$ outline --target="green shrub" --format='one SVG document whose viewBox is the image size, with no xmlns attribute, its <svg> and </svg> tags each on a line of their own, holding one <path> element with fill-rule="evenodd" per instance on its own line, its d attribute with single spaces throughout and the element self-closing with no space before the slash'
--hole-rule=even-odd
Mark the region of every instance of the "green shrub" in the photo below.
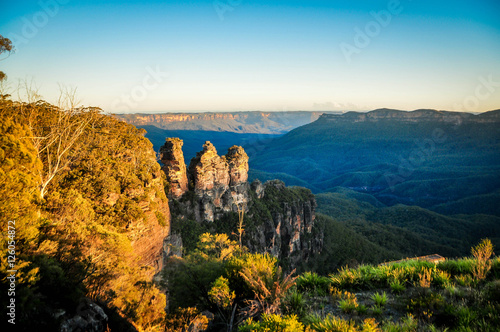
<svg viewBox="0 0 500 332">
<path fill-rule="evenodd" d="M 229 281 L 222 276 L 216 279 L 208 293 L 211 302 L 212 302 L 222 309 L 226 309 L 231 307 L 235 298 L 235 292 L 230 289 L 229 285 Z"/>
<path fill-rule="evenodd" d="M 313 272 L 305 272 L 297 278 L 296 282 L 297 288 L 300 292 L 310 292 L 314 294 L 321 295 L 326 295 L 330 286 L 330 280 L 326 277 L 320 276 Z"/>
<path fill-rule="evenodd" d="M 402 282 L 396 279 L 397 280 L 392 281 L 390 284 L 391 289 L 394 294 L 399 294 L 405 291 L 406 289 L 406 288 L 402 283 Z"/>
<path fill-rule="evenodd" d="M 371 298 L 375 303 L 375 305 L 383 307 L 386 304 L 387 300 L 387 294 L 384 292 L 381 294 L 377 293 L 373 294 Z"/>
<path fill-rule="evenodd" d="M 437 269 L 447 272 L 452 276 L 467 274 L 472 275 L 472 270 L 474 261 L 469 258 L 460 258 L 462 259 L 448 260 L 441 262 L 437 265 Z"/>
<path fill-rule="evenodd" d="M 352 312 L 356 310 L 358 306 L 357 300 L 355 294 L 346 291 L 342 292 L 335 288 L 332 288 L 332 294 L 333 298 L 338 300 L 339 306 L 342 311 L 346 313 L 348 313 Z"/>
<path fill-rule="evenodd" d="M 500 280 L 496 280 L 494 281 L 489 283 L 485 286 L 484 290 L 485 298 L 491 301 L 500 302 Z"/>
<path fill-rule="evenodd" d="M 490 278 L 495 279 L 500 279 L 500 257 L 495 257 L 497 258 L 492 259 L 492 264 L 490 272 Z"/>
<path fill-rule="evenodd" d="M 463 292 L 453 284 L 450 283 L 445 286 L 445 290 L 446 290 L 445 294 L 452 297 L 456 297 L 459 298 L 464 296 Z"/>
<path fill-rule="evenodd" d="M 407 316 L 403 318 L 400 322 L 396 323 L 388 321 L 382 326 L 382 330 L 385 332 L 416 332 L 418 327 L 418 321 L 410 314 L 407 315 Z"/>
<path fill-rule="evenodd" d="M 274 314 L 280 313 L 282 300 L 284 300 L 289 289 L 295 285 L 296 277 L 292 277 L 294 270 L 287 275 L 284 274 L 281 267 L 277 265 L 277 259 L 267 254 L 248 254 L 239 273 L 240 276 L 253 293 L 255 299 L 247 301 L 247 307 L 242 310 L 248 317 L 252 317 L 259 313 Z"/>
<path fill-rule="evenodd" d="M 358 306 L 356 298 L 353 299 L 348 299 L 340 300 L 339 302 L 339 306 L 342 312 L 346 313 L 350 313 L 355 312 Z"/>
<path fill-rule="evenodd" d="M 384 310 L 383 309 L 382 307 L 377 305 L 374 305 L 370 307 L 370 311 L 371 315 L 376 316 L 380 316 L 382 315 Z"/>
<path fill-rule="evenodd" d="M 462 327 L 466 328 L 472 326 L 475 321 L 477 317 L 477 313 L 475 312 L 470 308 L 465 306 L 460 306 L 456 311 L 456 316 L 458 320 L 458 327 Z"/>
<path fill-rule="evenodd" d="M 358 314 L 363 315 L 367 313 L 368 312 L 368 308 L 366 307 L 367 306 L 362 304 L 357 306 L 356 311 Z"/>
<path fill-rule="evenodd" d="M 455 278 L 456 283 L 464 287 L 468 287 L 474 284 L 474 279 L 469 275 L 456 275 Z"/>
<path fill-rule="evenodd" d="M 445 307 L 446 303 L 442 295 L 438 293 L 430 291 L 426 288 L 425 291 L 409 299 L 409 302 L 407 306 L 408 312 L 409 313 L 416 315 L 420 318 L 429 321 L 437 313 L 442 311 Z"/>
<path fill-rule="evenodd" d="M 300 317 L 301 317 L 305 314 L 306 310 L 306 306 L 305 301 L 302 294 L 296 291 L 291 291 L 285 298 L 284 302 L 285 312 L 289 314 L 294 314 Z"/>
<path fill-rule="evenodd" d="M 324 319 L 316 315 L 310 315 L 305 318 L 305 323 L 311 331 L 326 332 L 357 332 L 358 330 L 355 325 L 354 321 L 347 321 L 329 314 Z"/>
<path fill-rule="evenodd" d="M 445 288 L 450 282 L 450 275 L 448 272 L 439 270 L 435 270 L 433 274 L 433 284 L 437 286 L 438 287 Z"/>
<path fill-rule="evenodd" d="M 271 331 L 282 332 L 303 332 L 304 328 L 303 324 L 298 321 L 297 316 L 293 315 L 287 316 L 281 316 L 273 314 L 270 315 L 264 314 L 260 321 L 256 322 L 251 319 L 247 320 L 244 324 L 240 325 L 238 330 L 241 332 L 267 332 Z"/>
</svg>

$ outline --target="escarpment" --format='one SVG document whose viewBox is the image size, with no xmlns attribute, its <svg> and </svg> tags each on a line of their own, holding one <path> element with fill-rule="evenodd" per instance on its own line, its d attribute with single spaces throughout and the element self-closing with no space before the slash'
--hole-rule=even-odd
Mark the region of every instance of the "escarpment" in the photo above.
<svg viewBox="0 0 500 332">
<path fill-rule="evenodd" d="M 219 156 L 215 146 L 207 141 L 200 152 L 190 161 L 186 174 L 189 190 L 180 190 L 181 186 L 178 174 L 183 174 L 178 170 L 185 167 L 181 149 L 183 143 L 178 139 L 168 138 L 162 149 L 162 168 L 170 182 L 170 187 L 173 235 L 181 236 L 183 240 L 176 239 L 176 244 L 171 243 L 171 247 L 175 247 L 184 242 L 187 235 L 192 236 L 193 228 L 200 228 L 206 231 L 224 233 L 236 237 L 238 225 L 243 227 L 242 243 L 253 252 L 267 252 L 294 265 L 308 258 L 312 253 L 321 251 L 322 239 L 312 239 L 311 233 L 314 225 L 316 201 L 313 194 L 306 188 L 287 188 L 282 181 L 269 181 L 263 184 L 258 181 L 248 184 L 249 158 L 242 147 L 236 146 L 230 147 L 225 156 Z M 193 221 L 197 226 L 186 230 L 184 226 Z M 174 141 L 176 153 L 171 153 L 173 146 Z M 174 233 L 179 229 L 179 235 Z"/>
</svg>

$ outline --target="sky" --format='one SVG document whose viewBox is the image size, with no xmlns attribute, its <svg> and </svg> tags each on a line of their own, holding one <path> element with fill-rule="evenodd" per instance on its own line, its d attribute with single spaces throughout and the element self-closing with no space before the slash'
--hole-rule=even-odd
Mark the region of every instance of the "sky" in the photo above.
<svg viewBox="0 0 500 332">
<path fill-rule="evenodd" d="M 500 108 L 500 0 L 446 1 L 415 0 L 315 1 L 206 0 L 196 1 L 98 1 L 52 0 L 30 1 L 19 0 L 0 2 L 0 35 L 11 39 L 16 49 L 13 54 L 0 54 L 0 70 L 8 75 L 7 87 L 14 96 L 20 82 L 31 82 L 48 102 L 56 102 L 61 86 L 75 90 L 82 105 L 102 107 L 103 111 L 116 113 L 218 111 L 370 110 L 383 107 L 407 110 L 426 108 L 454 111 L 482 112 Z"/>
</svg>

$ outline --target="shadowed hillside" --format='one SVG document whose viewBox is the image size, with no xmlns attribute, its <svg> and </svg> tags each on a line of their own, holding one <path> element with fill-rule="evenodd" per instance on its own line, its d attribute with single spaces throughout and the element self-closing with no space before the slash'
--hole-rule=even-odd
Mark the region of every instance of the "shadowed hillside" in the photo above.
<svg viewBox="0 0 500 332">
<path fill-rule="evenodd" d="M 275 174 L 285 174 L 296 183 L 304 183 L 315 192 L 325 192 L 339 186 L 371 194 L 386 205 L 402 204 L 416 205 L 446 213 L 485 213 L 498 215 L 496 204 L 500 197 L 500 129 L 499 110 L 477 115 L 429 110 L 421 110 L 410 112 L 383 109 L 365 113 L 350 112 L 342 115 L 324 115 L 314 122 L 296 129 L 285 135 L 268 142 L 260 152 L 250 156 L 253 177 L 266 176 L 271 177 Z M 277 176 L 286 181 L 285 176 Z"/>
</svg>

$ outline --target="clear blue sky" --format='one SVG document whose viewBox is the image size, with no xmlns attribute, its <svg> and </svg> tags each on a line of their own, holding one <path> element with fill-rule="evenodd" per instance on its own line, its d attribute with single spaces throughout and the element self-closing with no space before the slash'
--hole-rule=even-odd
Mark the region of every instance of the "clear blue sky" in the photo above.
<svg viewBox="0 0 500 332">
<path fill-rule="evenodd" d="M 59 84 L 77 88 L 79 97 L 85 105 L 99 106 L 110 112 L 280 110 L 373 109 L 383 107 L 403 109 L 430 108 L 452 110 L 484 111 L 500 108 L 500 0 L 459 1 L 400 0 L 380 1 L 258 1 L 243 0 L 189 1 L 90 1 L 62 0 L 18 1 L 0 3 L 0 34 L 14 41 L 16 52 L 0 62 L 0 70 L 6 72 L 11 88 L 15 88 L 19 79 L 33 79 L 45 99 L 55 101 Z M 384 13 L 378 22 L 371 12 Z"/>
</svg>

